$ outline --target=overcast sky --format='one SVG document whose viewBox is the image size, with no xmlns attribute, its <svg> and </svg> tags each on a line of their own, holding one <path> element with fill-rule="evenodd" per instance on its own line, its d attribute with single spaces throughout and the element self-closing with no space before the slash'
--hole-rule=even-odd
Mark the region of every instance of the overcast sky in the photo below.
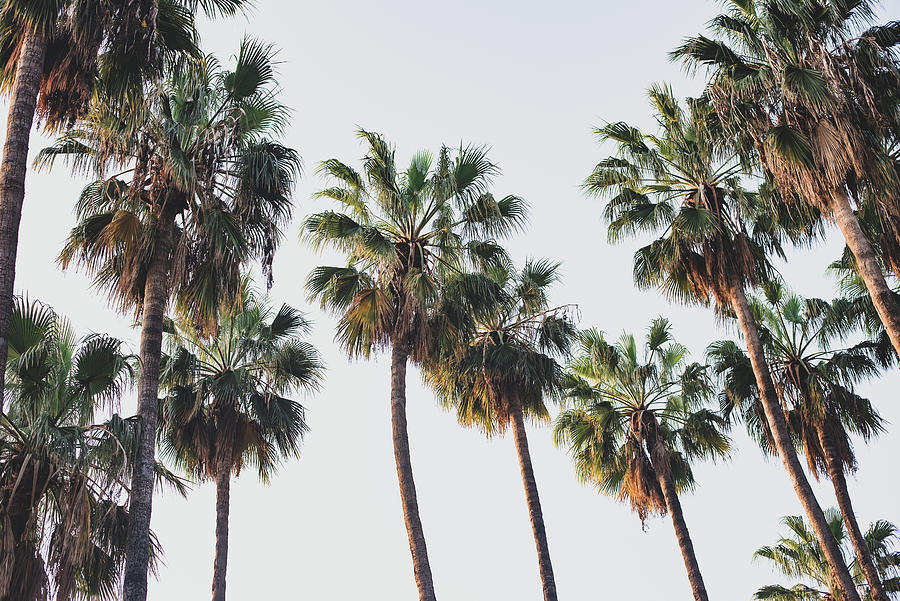
<svg viewBox="0 0 900 601">
<path fill-rule="evenodd" d="M 610 120 L 652 125 L 645 89 L 655 81 L 670 82 L 680 95 L 697 94 L 703 82 L 689 78 L 665 56 L 686 35 L 700 31 L 719 6 L 711 0 L 558 1 L 464 0 L 437 2 L 338 0 L 307 2 L 259 0 L 251 17 L 202 25 L 205 47 L 227 60 L 246 32 L 278 45 L 284 100 L 295 112 L 285 142 L 301 152 L 307 168 L 295 195 L 297 215 L 276 258 L 273 300 L 301 307 L 316 321 L 313 338 L 330 368 L 321 393 L 304 399 L 311 427 L 300 460 L 289 462 L 266 488 L 248 471 L 233 484 L 228 589 L 230 599 L 409 600 L 417 598 L 390 442 L 388 359 L 348 363 L 332 339 L 334 319 L 307 303 L 302 284 L 311 268 L 338 259 L 314 255 L 297 237 L 303 215 L 330 207 L 310 195 L 324 184 L 314 173 L 317 163 L 332 156 L 355 165 L 364 152 L 353 133 L 357 125 L 383 133 L 395 144 L 401 165 L 417 150 L 467 142 L 488 145 L 503 174 L 495 180 L 496 193 L 523 195 L 532 205 L 531 228 L 508 244 L 516 257 L 550 257 L 562 261 L 564 278 L 554 291 L 554 301 L 578 303 L 584 324 L 618 335 L 624 328 L 641 334 L 651 317 L 669 315 L 677 337 L 700 359 L 708 342 L 736 334 L 718 329 L 709 310 L 670 305 L 660 294 L 635 290 L 630 276 L 634 243 L 607 245 L 600 203 L 585 197 L 578 185 L 609 149 L 597 145 L 590 128 Z M 438 597 L 444 601 L 540 600 L 536 555 L 511 438 L 485 440 L 479 432 L 461 428 L 409 370 L 409 430 L 419 500 Z M 596 599 L 691 599 L 691 594 L 670 520 L 653 517 L 646 526 L 622 504 L 578 483 L 566 453 L 552 445 L 549 427 L 530 428 L 529 434 L 560 598 L 569 601 Z M 778 580 L 767 565 L 751 563 L 753 550 L 776 539 L 780 516 L 802 512 L 779 462 L 765 460 L 740 432 L 731 462 L 696 468 L 698 489 L 681 500 L 707 586 L 712 599 L 748 599 L 758 587 Z M 29 173 L 15 289 L 49 303 L 73 321 L 79 332 L 108 332 L 126 339 L 136 351 L 138 331 L 76 272 L 59 273 L 54 260 L 73 221 L 72 208 L 81 186 L 61 165 L 53 173 Z M 183 500 L 170 493 L 156 497 L 152 524 L 165 549 L 165 564 L 150 589 L 150 599 L 201 599 L 209 594 L 214 536 L 214 485 L 204 484 Z M 862 524 L 883 518 L 900 523 L 896 461 L 900 453 L 900 378 L 895 373 L 863 388 L 889 422 L 890 432 L 858 452 L 861 467 L 849 486 Z M 835 236 L 813 249 L 792 253 L 780 271 L 803 295 L 832 297 L 836 285 L 823 269 L 839 252 L 843 242 Z M 887 18 L 900 18 L 900 0 L 887 0 L 880 11 Z M 828 482 L 816 486 L 822 506 L 835 505 Z M 33 152 L 47 142 L 35 137 Z"/>
</svg>

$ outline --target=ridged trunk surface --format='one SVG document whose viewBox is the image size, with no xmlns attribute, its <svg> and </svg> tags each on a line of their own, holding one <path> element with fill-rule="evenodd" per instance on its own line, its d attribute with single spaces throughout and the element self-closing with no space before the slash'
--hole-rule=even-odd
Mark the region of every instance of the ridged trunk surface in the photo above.
<svg viewBox="0 0 900 601">
<path fill-rule="evenodd" d="M 174 216 L 162 216 L 158 222 L 153 251 L 146 278 L 142 314 L 140 352 L 141 369 L 138 384 L 138 411 L 141 425 L 136 460 L 132 475 L 123 592 L 125 601 L 146 601 L 150 542 L 150 526 L 155 475 L 155 448 L 158 413 L 158 391 L 163 323 L 169 294 L 168 282 L 171 242 L 174 224 Z"/>
<path fill-rule="evenodd" d="M 522 404 L 519 399 L 511 399 L 509 405 L 512 410 L 514 439 L 523 483 L 525 490 L 528 509 L 538 558 L 544 601 L 557 601 L 557 592 L 541 505 L 527 439 Z"/>
<path fill-rule="evenodd" d="M 215 551 L 212 590 L 212 601 L 226 601 L 226 584 L 228 549 L 230 500 L 230 489 L 232 460 L 230 452 L 222 452 L 217 460 L 216 475 L 216 502 Z"/>
<path fill-rule="evenodd" d="M 866 544 L 853 508 L 844 472 L 844 466 L 833 440 L 827 434 L 822 427 L 818 432 L 821 446 L 824 450 L 827 470 L 834 489 L 839 508 L 857 558 L 870 588 L 870 594 L 873 601 L 890 601 L 885 592 L 871 553 Z"/>
<path fill-rule="evenodd" d="M 414 574 L 418 589 L 420 601 L 436 601 L 436 596 L 434 590 L 432 574 L 428 558 L 425 537 L 420 517 L 410 455 L 406 410 L 406 375 L 409 356 L 408 345 L 401 339 L 393 341 L 391 356 L 391 416 L 393 445 L 405 522 L 413 563 Z"/>
<path fill-rule="evenodd" d="M 889 287 L 869 241 L 864 234 L 853 211 L 846 191 L 841 188 L 833 191 L 831 206 L 835 221 L 856 261 L 859 273 L 865 284 L 877 313 L 887 333 L 896 353 L 900 356 L 900 302 L 894 292 Z"/>
<path fill-rule="evenodd" d="M 33 124 L 47 46 L 46 37 L 34 32 L 27 32 L 24 37 L 11 91 L 6 137 L 0 162 L 0 365 L 5 365 L 8 354 L 8 331 L 12 313 L 17 249 L 22 210 L 25 194 L 25 185 L 30 136 Z M 5 388 L 5 370 L 0 369 L 0 392 Z M 3 405 L 3 398 L 0 394 L 0 410 Z"/>
<path fill-rule="evenodd" d="M 730 287 L 732 307 L 736 314 L 744 337 L 759 390 L 759 394 L 776 449 L 787 471 L 797 496 L 803 507 L 834 576 L 842 591 L 845 601 L 860 601 L 859 595 L 823 512 L 799 460 L 789 435 L 785 417 L 774 387 L 756 324 L 752 316 L 743 286 L 733 280 Z"/>
</svg>

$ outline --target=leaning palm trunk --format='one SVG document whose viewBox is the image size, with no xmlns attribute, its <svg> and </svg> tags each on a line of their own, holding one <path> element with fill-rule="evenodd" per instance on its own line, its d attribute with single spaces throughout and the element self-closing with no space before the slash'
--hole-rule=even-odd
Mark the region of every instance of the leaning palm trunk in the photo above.
<svg viewBox="0 0 900 601">
<path fill-rule="evenodd" d="M 860 528 L 853 509 L 844 472 L 844 467 L 833 439 L 827 433 L 823 427 L 818 429 L 819 440 L 824 452 L 827 470 L 834 489 L 839 508 L 855 553 L 869 586 L 871 601 L 889 601 L 880 578 L 871 553 Z"/>
<path fill-rule="evenodd" d="M 858 271 L 864 282 L 880 319 L 884 326 L 896 353 L 900 356 L 900 304 L 895 293 L 889 288 L 877 259 L 869 241 L 865 236 L 853 211 L 846 191 L 842 188 L 837 188 L 832 193 L 832 208 L 835 221 L 843 235 L 849 248 L 855 257 Z"/>
<path fill-rule="evenodd" d="M 45 36 L 36 32 L 25 33 L 21 47 L 12 87 L 6 137 L 0 164 L 0 365 L 5 365 L 8 352 L 8 330 L 12 313 L 18 236 L 25 193 L 25 183 L 30 134 L 34 119 L 47 45 Z M 5 372 L 0 368 L 0 392 L 4 389 Z M 0 397 L 0 411 L 4 401 Z"/>
<path fill-rule="evenodd" d="M 538 556 L 540 573 L 542 584 L 544 601 L 557 601 L 557 594 L 547 538 L 537 486 L 535 478 L 526 434 L 523 410 L 521 401 L 516 397 L 510 404 L 513 420 L 513 431 L 523 484 L 525 488 L 526 497 L 533 534 Z"/>
<path fill-rule="evenodd" d="M 163 324 L 168 298 L 168 282 L 169 260 L 174 220 L 167 210 L 157 223 L 153 251 L 146 278 L 142 312 L 140 352 L 141 369 L 138 385 L 138 412 L 141 422 L 136 460 L 132 475 L 123 591 L 125 601 L 146 601 L 150 542 L 150 525 L 155 474 L 155 448 L 158 412 L 158 390 Z"/>
<path fill-rule="evenodd" d="M 708 595 L 685 519 L 669 464 L 668 454 L 661 442 L 656 442 L 652 457 L 652 464 L 662 491 L 667 509 L 671 517 L 675 532 L 695 601 L 709 601 Z"/>
<path fill-rule="evenodd" d="M 216 501 L 215 554 L 212 587 L 212 601 L 225 601 L 229 529 L 230 489 L 232 461 L 230 449 L 221 449 L 217 460 L 216 473 Z"/>
<path fill-rule="evenodd" d="M 823 550 L 828 564 L 843 594 L 845 601 L 860 601 L 859 595 L 820 505 L 800 463 L 788 432 L 786 421 L 773 384 L 758 332 L 743 286 L 738 281 L 732 281 L 730 287 L 731 305 L 737 316 L 745 341 L 759 390 L 759 395 L 775 447 L 789 475 L 796 493 L 813 528 L 817 539 Z"/>
<path fill-rule="evenodd" d="M 393 340 L 391 358 L 391 410 L 393 443 L 404 516 L 413 562 L 414 573 L 419 593 L 420 601 L 436 601 L 431 570 L 428 558 L 425 538 L 419 512 L 411 462 L 406 415 L 406 375 L 409 356 L 409 346 L 404 337 L 398 336 Z"/>
</svg>

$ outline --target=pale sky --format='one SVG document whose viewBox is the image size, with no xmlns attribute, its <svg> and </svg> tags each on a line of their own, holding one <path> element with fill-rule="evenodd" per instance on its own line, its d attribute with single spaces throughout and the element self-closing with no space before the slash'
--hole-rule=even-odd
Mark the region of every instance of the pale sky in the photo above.
<svg viewBox="0 0 900 601">
<path fill-rule="evenodd" d="M 490 157 L 503 168 L 494 190 L 524 196 L 532 205 L 531 229 L 508 243 L 516 257 L 545 256 L 563 261 L 564 280 L 554 291 L 554 301 L 579 304 L 583 323 L 617 335 L 623 328 L 640 334 L 653 316 L 670 316 L 677 336 L 699 360 L 708 342 L 735 334 L 718 329 L 710 310 L 671 305 L 658 294 L 633 288 L 630 261 L 637 244 L 607 245 L 600 202 L 586 198 L 578 187 L 595 162 L 609 154 L 594 141 L 590 128 L 610 120 L 651 126 L 645 91 L 653 81 L 670 81 L 679 95 L 697 94 L 702 82 L 690 79 L 665 56 L 684 36 L 700 31 L 719 6 L 711 0 L 558 1 L 464 0 L 440 2 L 337 0 L 301 3 L 261 0 L 251 17 L 203 25 L 204 46 L 224 59 L 234 53 L 244 32 L 279 46 L 284 99 L 295 111 L 286 142 L 304 156 L 306 171 L 295 195 L 296 217 L 276 258 L 273 299 L 307 310 L 316 323 L 313 338 L 330 368 L 321 393 L 304 399 L 311 428 L 299 461 L 290 461 L 267 487 L 247 471 L 232 487 L 228 592 L 230 599 L 409 600 L 417 598 L 392 455 L 389 413 L 389 360 L 348 363 L 332 339 L 334 319 L 307 303 L 302 283 L 314 265 L 334 263 L 335 256 L 317 256 L 297 240 L 302 216 L 331 207 L 310 197 L 323 183 L 313 172 L 319 161 L 335 157 L 355 165 L 364 153 L 353 133 L 357 125 L 384 133 L 396 146 L 401 165 L 415 150 L 469 142 L 491 146 Z M 512 439 L 487 440 L 440 409 L 414 369 L 409 372 L 409 430 L 419 501 L 438 598 L 444 601 L 541 600 L 537 561 Z M 548 426 L 531 428 L 529 435 L 560 600 L 692 598 L 670 519 L 652 518 L 643 532 L 639 519 L 624 506 L 578 483 L 566 452 L 553 446 Z M 698 489 L 681 502 L 711 599 L 746 600 L 761 585 L 779 581 L 767 565 L 751 563 L 753 550 L 777 539 L 780 515 L 803 513 L 779 461 L 766 460 L 738 429 L 731 462 L 696 467 Z M 15 289 L 51 304 L 82 332 L 107 332 L 126 339 L 136 352 L 138 333 L 79 272 L 59 273 L 54 260 L 74 219 L 71 211 L 81 186 L 60 166 L 52 174 L 29 172 Z M 198 485 L 185 501 L 170 493 L 156 497 L 152 524 L 165 549 L 165 564 L 150 589 L 151 600 L 200 599 L 209 596 L 214 536 L 214 485 Z M 862 525 L 884 517 L 900 525 L 896 461 L 900 453 L 900 378 L 894 373 L 862 388 L 889 422 L 889 432 L 870 445 L 857 447 L 860 469 L 849 485 Z M 835 235 L 813 249 L 792 253 L 781 271 L 797 292 L 831 298 L 836 286 L 823 270 L 843 246 Z M 886 0 L 880 12 L 887 18 L 900 18 L 900 0 Z M 829 483 L 816 486 L 822 506 L 835 505 Z M 32 151 L 47 143 L 35 136 Z"/>
</svg>

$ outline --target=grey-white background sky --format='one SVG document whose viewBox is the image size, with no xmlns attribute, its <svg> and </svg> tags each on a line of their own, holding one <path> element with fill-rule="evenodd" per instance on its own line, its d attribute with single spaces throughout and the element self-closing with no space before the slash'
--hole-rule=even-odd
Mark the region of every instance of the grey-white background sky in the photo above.
<svg viewBox="0 0 900 601">
<path fill-rule="evenodd" d="M 563 261 L 564 281 L 554 290 L 555 301 L 579 303 L 584 323 L 616 335 L 624 329 L 641 333 L 652 316 L 672 317 L 676 334 L 699 359 L 709 341 L 736 334 L 718 329 L 709 310 L 671 305 L 657 293 L 635 291 L 630 277 L 634 243 L 607 245 L 599 202 L 584 197 L 578 185 L 607 151 L 595 142 L 590 129 L 608 119 L 652 126 L 645 90 L 654 81 L 669 81 L 680 95 L 696 94 L 702 86 L 665 58 L 685 35 L 700 31 L 719 6 L 712 0 L 557 1 L 465 0 L 438 3 L 403 0 L 304 2 L 260 0 L 250 17 L 202 25 L 206 48 L 225 59 L 234 53 L 244 32 L 279 46 L 284 100 L 296 111 L 286 141 L 302 153 L 307 170 L 296 192 L 297 215 L 276 258 L 275 302 L 289 302 L 308 311 L 315 322 L 314 340 L 327 360 L 329 375 L 320 393 L 305 399 L 311 429 L 299 461 L 290 461 L 267 488 L 246 472 L 233 485 L 228 588 L 230 599 L 416 599 L 390 441 L 388 360 L 348 363 L 332 340 L 333 319 L 306 302 L 302 284 L 311 268 L 336 258 L 316 256 L 297 241 L 301 217 L 328 206 L 309 197 L 324 183 L 313 173 L 316 163 L 332 156 L 354 164 L 364 154 L 353 133 L 357 125 L 382 132 L 396 144 L 401 164 L 417 149 L 467 142 L 489 145 L 504 174 L 496 179 L 496 192 L 522 194 L 532 205 L 532 227 L 508 244 L 516 257 L 545 256 Z M 511 439 L 485 440 L 479 432 L 459 428 L 453 416 L 442 411 L 411 369 L 409 393 L 410 438 L 419 499 L 438 596 L 445 601 L 539 600 L 541 596 L 535 552 Z M 560 598 L 573 601 L 596 599 L 688 599 L 692 598 L 670 521 L 649 519 L 646 531 L 629 509 L 577 482 L 566 454 L 552 445 L 548 426 L 529 432 Z M 751 563 L 753 550 L 776 539 L 779 515 L 802 513 L 779 462 L 765 460 L 739 431 L 732 461 L 697 468 L 698 489 L 682 501 L 707 586 L 713 599 L 748 599 L 757 587 L 777 580 L 767 565 Z M 83 182 L 72 180 L 61 165 L 53 173 L 29 173 L 15 287 L 69 315 L 79 332 L 104 331 L 125 338 L 136 350 L 138 333 L 79 272 L 59 273 L 54 260 L 73 221 L 72 207 Z M 165 548 L 165 563 L 151 589 L 151 599 L 200 599 L 209 595 L 214 534 L 214 486 L 198 485 L 186 501 L 170 493 L 156 497 L 153 525 Z M 896 461 L 900 454 L 900 377 L 893 374 L 863 388 L 890 423 L 890 432 L 858 452 L 861 468 L 850 484 L 860 519 L 865 524 L 882 517 L 900 523 Z M 834 235 L 814 249 L 794 252 L 780 270 L 804 295 L 830 297 L 836 290 L 823 267 L 838 254 L 843 243 Z M 886 0 L 880 11 L 884 18 L 900 18 L 900 0 Z M 823 506 L 835 504 L 829 485 L 816 486 Z M 33 151 L 47 143 L 35 136 Z"/>
</svg>

